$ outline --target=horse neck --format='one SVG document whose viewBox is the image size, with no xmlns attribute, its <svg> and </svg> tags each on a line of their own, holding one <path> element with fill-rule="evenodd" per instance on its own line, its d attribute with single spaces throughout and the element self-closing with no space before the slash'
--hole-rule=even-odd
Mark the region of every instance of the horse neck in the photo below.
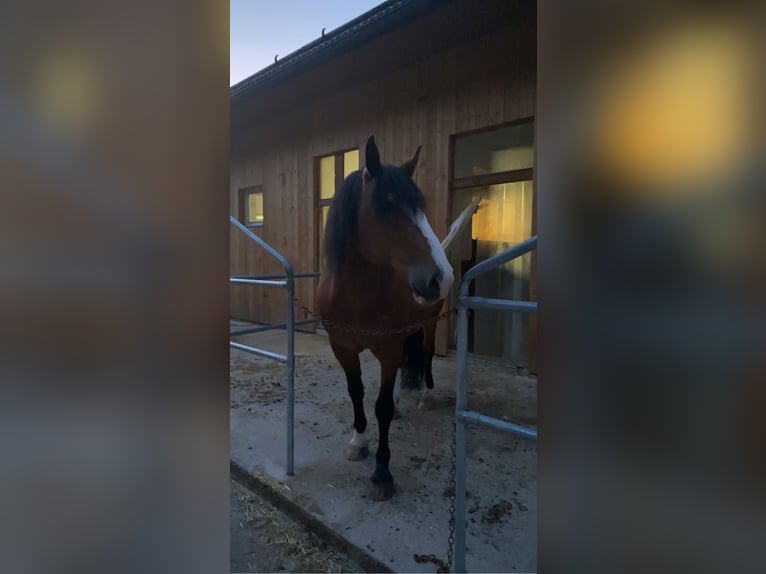
<svg viewBox="0 0 766 574">
<path fill-rule="evenodd" d="M 359 233 L 349 234 L 345 239 L 346 243 L 343 255 L 337 262 L 334 269 L 330 270 L 331 274 L 340 279 L 342 283 L 353 290 L 375 288 L 384 288 L 389 285 L 391 281 L 396 281 L 396 271 L 389 265 L 382 265 L 373 263 L 363 254 L 357 241 Z M 361 186 L 350 192 L 356 195 L 356 201 L 357 207 L 361 202 L 360 196 Z M 358 206 L 357 208 L 355 226 L 360 226 Z M 365 284 L 365 281 L 375 281 L 376 285 Z"/>
<path fill-rule="evenodd" d="M 338 266 L 337 275 L 346 279 L 352 284 L 359 284 L 363 289 L 365 286 L 360 280 L 361 278 L 372 279 L 379 281 L 387 280 L 395 275 L 394 269 L 390 266 L 371 263 L 358 249 L 352 249 Z"/>
<path fill-rule="evenodd" d="M 387 277 L 395 274 L 394 268 L 389 264 L 374 263 L 369 259 L 369 254 L 364 252 L 362 245 L 359 240 L 361 234 L 357 231 L 352 242 L 347 245 L 346 255 L 341 264 L 345 272 L 357 273 L 362 272 L 383 275 Z M 356 225 L 360 225 L 359 220 Z"/>
<path fill-rule="evenodd" d="M 357 296 L 369 291 L 386 292 L 398 288 L 403 280 L 392 266 L 373 263 L 363 254 L 358 245 L 355 243 L 348 246 L 349 248 L 337 262 L 334 268 L 329 270 L 336 280 L 336 286 L 347 296 Z"/>
</svg>

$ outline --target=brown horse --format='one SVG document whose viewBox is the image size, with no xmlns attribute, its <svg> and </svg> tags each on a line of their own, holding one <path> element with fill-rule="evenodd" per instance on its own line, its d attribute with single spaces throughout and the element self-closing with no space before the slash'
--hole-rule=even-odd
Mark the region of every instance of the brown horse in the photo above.
<svg viewBox="0 0 766 574">
<path fill-rule="evenodd" d="M 371 478 L 373 500 L 388 500 L 394 492 L 393 479 L 390 470 L 389 427 L 395 412 L 395 392 L 397 374 L 403 366 L 405 342 L 409 334 L 417 336 L 422 324 L 431 325 L 454 279 L 453 271 L 441 246 L 426 218 L 424 196 L 412 178 L 420 152 L 420 146 L 412 158 L 400 166 L 382 164 L 373 135 L 366 144 L 364 168 L 349 175 L 335 195 L 328 214 L 324 243 L 326 264 L 319 281 L 316 303 L 335 355 L 345 373 L 354 413 L 354 433 L 345 453 L 348 460 L 361 460 L 368 454 L 368 442 L 364 434 L 367 426 L 363 403 L 364 392 L 359 357 L 362 350 L 369 349 L 381 364 L 381 380 L 375 410 L 379 428 L 379 441 L 376 457 L 376 468 Z"/>
</svg>

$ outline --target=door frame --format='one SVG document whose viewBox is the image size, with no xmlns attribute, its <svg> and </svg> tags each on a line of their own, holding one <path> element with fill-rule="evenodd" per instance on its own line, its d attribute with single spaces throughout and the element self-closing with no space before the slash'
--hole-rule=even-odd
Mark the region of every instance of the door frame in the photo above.
<svg viewBox="0 0 766 574">
<path fill-rule="evenodd" d="M 448 151 L 449 155 L 448 164 L 448 191 L 447 195 L 448 207 L 448 212 L 452 214 L 452 204 L 455 191 L 468 188 L 531 180 L 533 185 L 532 204 L 532 236 L 537 235 L 537 196 L 536 173 L 536 136 L 537 124 L 533 115 L 510 121 L 452 134 L 450 133 Z M 533 123 L 533 167 L 523 169 L 469 177 L 454 178 L 455 144 L 455 139 L 524 124 Z M 537 373 L 537 320 L 536 313 L 530 313 L 528 330 L 529 344 L 529 363 L 528 368 L 531 373 Z M 451 314 L 446 326 L 439 328 L 437 332 L 437 348 L 450 349 L 448 332 L 455 329 L 455 320 Z M 533 250 L 530 254 L 530 300 L 537 301 L 537 277 L 536 268 L 537 250 Z M 449 297 L 447 301 L 447 309 L 455 305 Z"/>
</svg>

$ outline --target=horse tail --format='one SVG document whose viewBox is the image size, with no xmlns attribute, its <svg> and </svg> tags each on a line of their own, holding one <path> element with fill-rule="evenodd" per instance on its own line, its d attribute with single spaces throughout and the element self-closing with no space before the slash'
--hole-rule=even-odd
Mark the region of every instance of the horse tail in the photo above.
<svg viewBox="0 0 766 574">
<path fill-rule="evenodd" d="M 425 369 L 424 332 L 422 327 L 418 331 L 406 337 L 404 342 L 403 361 L 401 371 L 401 381 L 402 387 L 406 387 L 412 389 L 419 389 L 421 386 Z"/>
</svg>

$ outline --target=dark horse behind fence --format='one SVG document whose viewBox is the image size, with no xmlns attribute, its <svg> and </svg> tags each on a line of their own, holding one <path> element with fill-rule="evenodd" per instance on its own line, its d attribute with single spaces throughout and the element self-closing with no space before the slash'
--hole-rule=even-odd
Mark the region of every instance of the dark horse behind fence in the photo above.
<svg viewBox="0 0 766 574">
<path fill-rule="evenodd" d="M 390 468 L 389 429 L 398 398 L 397 372 L 402 368 L 407 382 L 418 385 L 424 371 L 428 380 L 420 406 L 427 408 L 433 403 L 427 393 L 433 385 L 429 362 L 433 355 L 434 321 L 454 279 L 453 272 L 442 247 L 426 218 L 424 196 L 412 178 L 419 156 L 420 146 L 411 159 L 399 166 L 383 164 L 372 135 L 366 145 L 364 168 L 349 175 L 335 195 L 328 214 L 324 241 L 326 266 L 319 280 L 316 305 L 328 334 L 333 352 L 345 373 L 354 413 L 354 433 L 346 450 L 346 459 L 361 460 L 368 454 L 367 423 L 363 403 L 364 392 L 359 357 L 362 350 L 369 349 L 381 364 L 381 380 L 375 410 L 379 428 L 379 441 L 372 483 L 372 498 L 386 501 L 395 492 Z"/>
</svg>

